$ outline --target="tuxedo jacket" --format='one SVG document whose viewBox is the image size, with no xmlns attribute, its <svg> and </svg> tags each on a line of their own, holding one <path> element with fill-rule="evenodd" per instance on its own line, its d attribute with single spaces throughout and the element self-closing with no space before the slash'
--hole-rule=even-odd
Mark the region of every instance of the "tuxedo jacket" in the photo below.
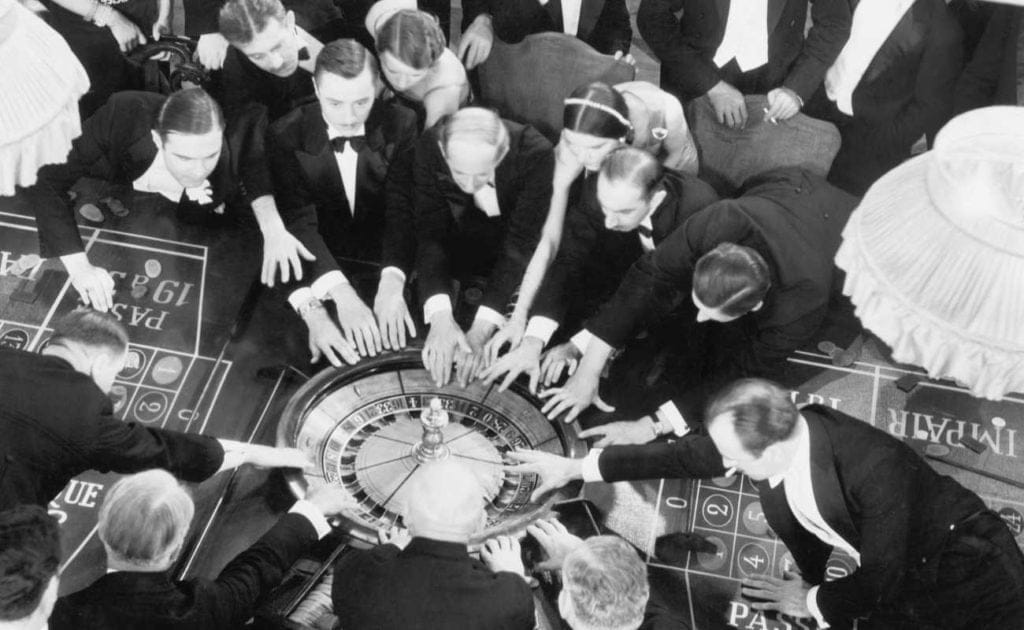
<svg viewBox="0 0 1024 630">
<path fill-rule="evenodd" d="M 766 520 L 792 554 L 805 580 L 821 586 L 816 599 L 825 620 L 837 628 L 848 628 L 854 619 L 898 600 L 905 590 L 913 589 L 909 570 L 930 560 L 943 548 L 956 524 L 985 507 L 981 500 L 950 477 L 939 475 L 905 444 L 873 426 L 825 406 L 813 405 L 801 409 L 809 430 L 812 486 L 816 505 L 827 524 L 861 554 L 861 566 L 848 576 L 824 583 L 826 563 L 833 549 L 801 526 L 788 507 L 783 483 L 773 489 L 766 480 L 756 483 Z M 607 447 L 598 458 L 601 475 L 607 481 L 665 478 L 710 478 L 724 475 L 723 459 L 708 436 L 691 434 L 673 443 Z"/>
<path fill-rule="evenodd" d="M 954 107 L 955 113 L 961 113 L 972 109 L 994 105 L 1019 105 L 1017 98 L 1017 67 L 1018 43 L 1024 17 L 1024 8 L 997 4 L 993 10 L 984 33 L 957 82 Z"/>
<path fill-rule="evenodd" d="M 411 223 L 411 168 L 412 148 L 418 134 L 416 113 L 397 103 L 376 101 L 365 125 L 365 145 L 359 150 L 356 172 L 356 208 L 350 208 L 319 101 L 296 109 L 273 125 L 269 134 L 268 149 L 278 208 L 289 229 L 318 258 L 307 265 L 313 272 L 304 276 L 311 282 L 328 271 L 344 268 L 346 261 L 357 260 L 377 265 L 398 267 L 410 274 L 415 250 L 415 238 Z"/>
<path fill-rule="evenodd" d="M 566 218 L 565 233 L 554 262 L 545 277 L 535 300 L 531 314 L 561 321 L 566 309 L 566 296 L 570 294 L 570 288 L 582 284 L 589 262 L 601 259 L 613 259 L 619 279 L 632 263 L 644 253 L 636 231 L 618 232 L 606 229 L 604 225 L 604 216 L 596 195 L 597 176 L 590 176 L 584 184 L 580 202 L 571 207 Z M 657 245 L 695 213 L 718 200 L 718 196 L 710 185 L 693 175 L 667 169 L 664 178 L 666 197 L 651 215 L 653 241 Z"/>
<path fill-rule="evenodd" d="M 286 571 L 317 538 L 315 527 L 302 515 L 287 514 L 251 547 L 232 560 L 214 580 L 174 581 L 168 573 L 118 572 L 106 574 L 88 587 L 58 600 L 49 621 L 51 630 L 225 630 L 242 627 L 253 615 L 257 602 L 280 583 Z"/>
<path fill-rule="evenodd" d="M 628 53 L 632 40 L 632 30 L 629 13 L 624 0 L 582 0 L 576 37 L 603 54 L 613 54 L 618 51 Z M 496 36 L 507 43 L 517 43 L 530 34 L 549 31 L 564 32 L 564 23 L 561 0 L 549 0 L 545 6 L 536 0 L 504 0 L 496 3 L 493 9 L 492 23 Z"/>
<path fill-rule="evenodd" d="M 505 120 L 510 139 L 509 151 L 495 170 L 495 186 L 500 215 L 492 218 L 475 206 L 472 195 L 463 192 L 456 184 L 441 151 L 436 127 L 424 134 L 416 144 L 414 162 L 414 194 L 413 215 L 418 245 L 416 265 L 420 295 L 423 302 L 434 294 L 449 294 L 454 273 L 488 276 L 487 286 L 481 304 L 501 313 L 505 312 L 537 244 L 549 207 L 554 164 L 553 149 L 549 141 L 532 127 Z"/>
<path fill-rule="evenodd" d="M 951 118 L 957 78 L 963 67 L 962 31 L 943 0 L 917 0 L 897 24 L 872 60 L 852 95 L 853 118 L 838 112 L 821 89 L 805 112 L 810 115 L 830 120 L 839 126 L 843 143 L 833 163 L 829 179 L 851 193 L 861 196 L 874 181 L 909 157 L 913 144 L 925 134 L 930 138 Z M 827 104 L 824 112 L 818 103 Z"/>
<path fill-rule="evenodd" d="M 45 166 L 39 170 L 37 184 L 21 191 L 35 212 L 40 240 L 40 253 L 46 258 L 84 251 L 74 212 L 65 201 L 65 196 L 80 177 L 90 177 L 116 184 L 129 186 L 147 171 L 159 152 L 150 133 L 158 111 L 166 97 L 155 93 L 129 91 L 116 93 L 83 124 L 82 134 L 73 141 L 71 150 L 65 163 Z M 271 193 L 270 184 L 258 178 L 245 176 L 246 166 L 251 157 L 250 148 L 261 144 L 265 129 L 259 120 L 252 120 L 247 125 L 234 127 L 226 132 L 218 164 L 208 178 L 212 191 L 212 201 L 207 204 L 192 202 L 183 194 L 179 204 L 197 212 L 210 211 L 224 203 L 227 211 L 236 211 L 258 197 Z"/>
<path fill-rule="evenodd" d="M 90 377 L 75 370 L 64 359 L 0 347 L 0 433 L 4 436 L 0 443 L 0 510 L 20 504 L 46 505 L 76 476 L 88 470 L 104 472 L 134 473 L 153 468 L 163 468 L 185 481 L 199 482 L 213 475 L 221 467 L 224 452 L 217 440 L 211 437 L 152 428 L 114 418 L 111 399 L 99 389 Z"/>
<path fill-rule="evenodd" d="M 368 551 L 354 549 L 343 554 L 335 564 L 332 592 L 335 613 L 346 630 L 530 630 L 534 627 L 534 604 L 530 588 L 522 577 L 509 572 L 493 572 L 481 562 L 469 556 L 466 545 L 416 537 L 402 551 L 395 545 L 385 544 Z"/>
<path fill-rule="evenodd" d="M 734 61 L 719 70 L 713 59 L 724 37 L 730 5 L 730 0 L 641 0 L 637 17 L 638 29 L 661 63 L 661 86 L 685 102 L 703 95 L 722 79 L 746 94 L 762 94 L 779 86 L 790 88 L 806 101 L 812 96 L 849 37 L 853 0 L 814 0 L 811 4 L 813 26 L 804 38 L 808 2 L 804 0 L 768 0 L 768 64 L 743 73 Z M 683 15 L 677 19 L 675 13 L 681 10 Z"/>
<path fill-rule="evenodd" d="M 731 376 L 766 376 L 818 330 L 827 312 L 833 277 L 833 259 L 841 240 L 841 232 L 858 200 L 803 169 L 789 167 L 769 171 L 748 181 L 741 197 L 716 202 L 699 211 L 632 266 L 614 295 L 586 325 L 588 330 L 612 346 L 620 346 L 647 327 L 658 322 L 678 305 L 690 300 L 694 268 L 699 258 L 726 241 L 752 248 L 765 259 L 772 283 L 762 307 L 726 325 L 750 327 L 752 343 L 730 358 Z"/>
</svg>

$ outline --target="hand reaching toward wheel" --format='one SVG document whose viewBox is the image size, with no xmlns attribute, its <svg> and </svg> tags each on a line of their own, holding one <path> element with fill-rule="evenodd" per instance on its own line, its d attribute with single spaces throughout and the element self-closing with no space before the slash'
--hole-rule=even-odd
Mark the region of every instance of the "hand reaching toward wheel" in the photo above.
<svg viewBox="0 0 1024 630">
<path fill-rule="evenodd" d="M 361 356 L 373 356 L 382 351 L 382 344 L 380 332 L 374 314 L 366 305 L 349 282 L 343 282 L 331 288 L 329 292 L 331 299 L 335 302 L 339 324 L 350 344 L 355 346 Z"/>
<path fill-rule="evenodd" d="M 435 313 L 430 323 L 430 330 L 427 336 L 422 353 L 423 363 L 430 373 L 436 385 L 441 388 L 450 381 L 452 374 L 452 366 L 458 352 L 471 353 L 472 349 L 464 333 L 454 320 L 450 311 Z"/>
<path fill-rule="evenodd" d="M 525 577 L 525 568 L 522 561 L 520 544 L 517 539 L 506 535 L 502 535 L 492 539 L 488 539 L 480 551 L 480 556 L 485 565 L 495 573 L 506 571 Z"/>
<path fill-rule="evenodd" d="M 583 539 L 570 533 L 563 524 L 554 518 L 539 520 L 526 528 L 527 533 L 535 538 L 547 557 L 544 561 L 537 564 L 535 568 L 540 571 L 556 571 L 560 570 L 567 555 L 584 543 Z"/>
<path fill-rule="evenodd" d="M 547 398 L 542 410 L 550 420 L 554 420 L 563 414 L 562 421 L 569 424 L 576 419 L 580 413 L 592 405 L 605 412 L 611 412 L 616 409 L 604 402 L 600 397 L 598 391 L 599 387 L 600 375 L 593 375 L 577 370 L 562 387 L 550 389 L 540 394 L 541 398 Z"/>
<path fill-rule="evenodd" d="M 499 390 L 504 391 L 522 374 L 529 374 L 529 390 L 536 395 L 540 372 L 540 359 L 543 342 L 533 336 L 524 338 L 520 345 L 500 358 L 485 370 L 480 375 L 488 386 L 504 375 Z"/>
<path fill-rule="evenodd" d="M 582 438 L 601 437 L 594 445 L 595 448 L 602 448 L 612 445 L 635 445 L 648 443 L 657 437 L 653 423 L 649 416 L 633 421 L 617 421 L 591 428 L 580 432 L 578 436 Z"/>
<path fill-rule="evenodd" d="M 537 474 L 540 478 L 541 482 L 534 491 L 530 500 L 536 503 L 546 493 L 564 486 L 574 480 L 582 479 L 582 460 L 565 457 L 542 451 L 530 450 L 517 450 L 505 454 L 508 458 L 517 463 L 503 465 L 505 472 Z"/>
</svg>

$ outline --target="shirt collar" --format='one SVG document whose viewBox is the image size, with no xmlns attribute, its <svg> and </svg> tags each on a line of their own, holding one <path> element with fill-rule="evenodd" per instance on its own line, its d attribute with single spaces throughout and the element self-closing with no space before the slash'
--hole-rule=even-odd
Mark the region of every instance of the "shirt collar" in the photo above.
<svg viewBox="0 0 1024 630">
<path fill-rule="evenodd" d="M 357 134 L 344 134 L 337 130 L 325 119 L 325 123 L 327 126 L 328 139 L 333 139 L 342 137 L 359 136 L 365 136 L 365 123 L 359 126 Z"/>
<path fill-rule="evenodd" d="M 158 147 L 154 160 L 147 170 L 132 184 L 134 188 L 141 191 L 157 193 L 174 202 L 180 201 L 183 191 L 190 200 L 200 203 L 209 203 L 212 199 L 211 185 L 208 178 L 199 187 L 185 188 L 167 169 L 162 147 Z"/>
<path fill-rule="evenodd" d="M 800 415 L 795 430 L 798 431 L 796 448 L 790 467 L 784 472 L 767 478 L 771 488 L 775 488 L 782 482 L 791 478 L 805 470 L 809 470 L 810 464 L 810 455 L 809 434 L 806 423 L 802 415 Z"/>
</svg>

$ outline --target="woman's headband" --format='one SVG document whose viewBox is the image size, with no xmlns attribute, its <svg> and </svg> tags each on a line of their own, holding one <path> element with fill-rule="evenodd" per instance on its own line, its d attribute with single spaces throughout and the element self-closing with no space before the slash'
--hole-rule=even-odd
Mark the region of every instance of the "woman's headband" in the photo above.
<svg viewBox="0 0 1024 630">
<path fill-rule="evenodd" d="M 625 127 L 629 130 L 633 129 L 632 123 L 618 111 L 611 107 L 588 99 L 580 98 L 567 98 L 564 102 L 565 106 L 573 105 L 577 105 L 585 107 L 592 107 L 610 115 L 619 121 Z"/>
</svg>

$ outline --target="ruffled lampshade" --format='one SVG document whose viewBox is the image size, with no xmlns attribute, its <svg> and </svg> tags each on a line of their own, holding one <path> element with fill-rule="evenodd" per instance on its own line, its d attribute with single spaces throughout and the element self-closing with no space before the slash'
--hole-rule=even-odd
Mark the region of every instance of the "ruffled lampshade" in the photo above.
<svg viewBox="0 0 1024 630">
<path fill-rule="evenodd" d="M 37 170 L 43 165 L 65 161 L 73 139 L 82 133 L 77 100 L 89 89 L 89 81 L 85 71 L 62 37 L 38 17 L 14 0 L 0 0 L 0 76 L 0 195 L 13 195 L 17 186 L 29 186 L 35 183 Z"/>
<path fill-rule="evenodd" d="M 997 400 L 1007 393 L 1024 391 L 1024 107 L 991 107 L 964 113 L 948 123 L 937 136 L 934 149 L 901 165 L 884 176 L 869 191 L 846 225 L 835 263 L 848 273 L 844 292 L 851 297 L 861 322 L 892 348 L 895 360 L 923 367 L 931 377 L 954 379 L 980 397 Z"/>
</svg>

